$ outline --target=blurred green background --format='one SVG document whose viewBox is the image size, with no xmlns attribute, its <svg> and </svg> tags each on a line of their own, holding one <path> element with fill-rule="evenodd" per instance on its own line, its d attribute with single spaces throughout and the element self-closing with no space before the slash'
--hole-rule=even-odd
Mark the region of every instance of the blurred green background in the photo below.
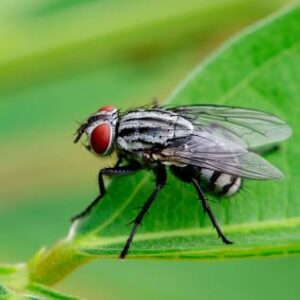
<svg viewBox="0 0 300 300">
<path fill-rule="evenodd" d="M 104 104 L 113 104 L 122 108 L 150 103 L 155 98 L 163 100 L 191 69 L 229 37 L 248 25 L 292 1 L 282 0 L 197 0 L 174 1 L 102 0 L 1 0 L 0 5 L 0 187 L 0 262 L 16 262 L 28 260 L 43 245 L 50 245 L 67 234 L 70 217 L 82 209 L 97 192 L 96 175 L 100 166 L 109 164 L 108 160 L 97 160 L 81 147 L 72 143 L 74 129 L 86 116 Z M 59 290 L 90 299 L 242 299 L 298 299 L 300 294 L 298 280 L 300 273 L 300 258 L 296 257 L 206 262 L 96 261 L 79 269 L 58 286 Z"/>
</svg>

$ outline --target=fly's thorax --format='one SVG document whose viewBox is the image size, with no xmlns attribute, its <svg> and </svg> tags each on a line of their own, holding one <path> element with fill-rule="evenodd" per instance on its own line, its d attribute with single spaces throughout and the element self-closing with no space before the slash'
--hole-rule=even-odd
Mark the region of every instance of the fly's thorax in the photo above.
<svg viewBox="0 0 300 300">
<path fill-rule="evenodd" d="M 199 168 L 198 180 L 202 182 L 206 187 L 206 188 L 219 195 L 227 196 L 231 196 L 238 192 L 241 187 L 242 183 L 242 179 L 239 177 L 224 173 L 203 168 Z"/>
<path fill-rule="evenodd" d="M 124 150 L 131 151 L 140 151 L 156 147 L 162 147 L 167 146 L 169 141 L 179 138 L 188 136 L 193 133 L 194 127 L 190 121 L 169 111 L 166 111 L 162 109 L 153 109 L 151 110 L 138 110 L 128 113 L 120 119 L 117 135 L 117 147 Z"/>
</svg>

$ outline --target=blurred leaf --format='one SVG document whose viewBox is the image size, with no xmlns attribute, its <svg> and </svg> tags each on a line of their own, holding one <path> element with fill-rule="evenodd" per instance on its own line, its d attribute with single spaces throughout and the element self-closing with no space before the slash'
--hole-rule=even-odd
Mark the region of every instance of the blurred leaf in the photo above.
<svg viewBox="0 0 300 300">
<path fill-rule="evenodd" d="M 221 243 L 206 216 L 204 216 L 192 187 L 182 183 L 170 176 L 168 186 L 163 190 L 139 229 L 127 258 L 161 258 L 176 259 L 180 258 L 197 259 L 274 255 L 300 252 L 300 204 L 298 200 L 300 175 L 298 171 L 300 167 L 299 154 L 297 143 L 300 133 L 298 97 L 300 93 L 300 49 L 298 29 L 300 25 L 300 7 L 297 6 L 275 17 L 270 18 L 238 36 L 226 45 L 216 54 L 196 69 L 167 101 L 176 104 L 207 103 L 240 105 L 262 109 L 279 115 L 288 121 L 294 131 L 293 137 L 276 153 L 270 154 L 266 157 L 286 174 L 285 180 L 280 182 L 245 181 L 244 190 L 230 199 L 221 201 L 212 195 L 210 197 L 216 215 L 229 239 L 235 241 L 234 245 L 226 246 Z M 72 227 L 68 238 L 54 248 L 41 254 L 30 266 L 32 278 L 48 283 L 57 281 L 57 270 L 67 273 L 75 266 L 94 258 L 105 257 L 117 257 L 128 236 L 131 226 L 125 225 L 136 216 L 136 207 L 141 206 L 153 189 L 152 176 L 150 172 L 142 171 L 138 174 L 113 180 L 103 201 L 94 209 L 89 217 Z M 67 257 L 70 268 L 66 267 L 63 260 Z"/>
<path fill-rule="evenodd" d="M 213 36 L 221 32 L 225 35 L 237 26 L 242 26 L 262 16 L 283 4 L 288 0 L 263 1 L 259 0 L 221 0 L 216 2 L 205 0 L 200 1 L 194 0 L 181 1 L 177 0 L 143 2 L 135 0 L 125 1 L 55 1 L 51 0 L 39 1 L 30 0 L 23 3 L 11 4 L 2 4 L 0 12 L 0 42 L 2 46 L 0 50 L 0 92 L 15 91 L 17 87 L 22 87 L 67 76 L 94 70 L 105 64 L 125 59 L 137 62 L 146 61 L 172 48 L 183 49 L 202 45 Z"/>
<path fill-rule="evenodd" d="M 2 299 L 5 297 L 3 296 L 8 296 L 11 292 L 4 286 L 0 284 L 0 299 Z"/>
</svg>

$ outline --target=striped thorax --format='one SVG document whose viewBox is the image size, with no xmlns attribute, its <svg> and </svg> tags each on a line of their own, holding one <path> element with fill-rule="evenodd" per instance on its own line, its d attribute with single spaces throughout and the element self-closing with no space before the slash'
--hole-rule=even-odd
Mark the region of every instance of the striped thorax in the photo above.
<svg viewBox="0 0 300 300">
<path fill-rule="evenodd" d="M 168 146 L 168 141 L 185 137 L 193 133 L 194 129 L 192 123 L 176 114 L 165 110 L 154 109 L 150 110 L 139 110 L 128 113 L 122 117 L 121 117 L 117 133 L 117 147 L 122 150 L 129 151 L 141 151 L 155 147 L 164 146 Z"/>
</svg>

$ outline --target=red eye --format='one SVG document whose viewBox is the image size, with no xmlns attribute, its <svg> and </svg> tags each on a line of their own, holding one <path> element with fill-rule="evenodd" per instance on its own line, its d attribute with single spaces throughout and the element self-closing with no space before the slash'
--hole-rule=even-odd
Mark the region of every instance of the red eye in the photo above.
<svg viewBox="0 0 300 300">
<path fill-rule="evenodd" d="M 108 149 L 110 145 L 111 141 L 111 127 L 109 123 L 101 123 L 92 131 L 90 139 L 90 143 L 92 148 L 96 153 L 101 154 L 105 153 Z"/>
<path fill-rule="evenodd" d="M 106 105 L 108 106 L 104 106 L 99 109 L 98 112 L 108 112 L 112 111 L 116 109 L 115 107 L 111 105 Z"/>
</svg>

